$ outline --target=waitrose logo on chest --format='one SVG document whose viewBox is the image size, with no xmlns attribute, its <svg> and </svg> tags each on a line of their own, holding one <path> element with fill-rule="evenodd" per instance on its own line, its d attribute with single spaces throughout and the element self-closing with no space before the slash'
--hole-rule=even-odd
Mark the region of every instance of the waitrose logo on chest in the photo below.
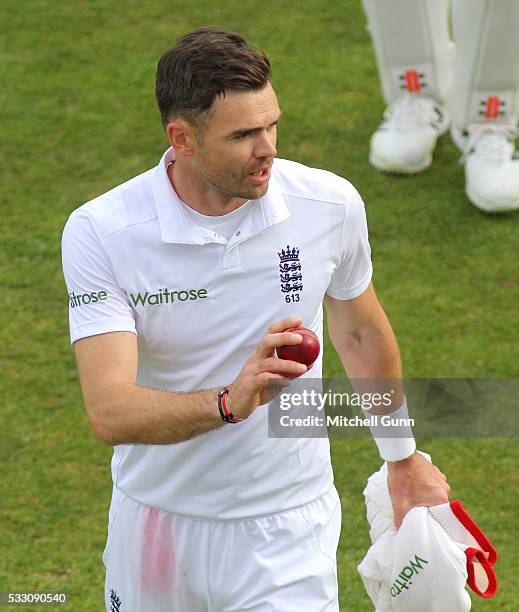
<svg viewBox="0 0 519 612">
<path fill-rule="evenodd" d="M 131 302 L 135 306 L 142 306 L 151 305 L 172 304 L 176 302 L 184 302 L 208 298 L 207 289 L 196 289 L 176 290 L 172 291 L 167 288 L 163 288 L 155 292 L 127 292 Z"/>
<path fill-rule="evenodd" d="M 183 302 L 204 299 L 208 297 L 208 291 L 204 288 L 200 289 L 172 290 L 166 288 L 162 288 L 155 292 L 142 291 L 136 292 L 125 292 L 134 306 L 151 306 L 165 304 L 172 304 L 176 302 Z M 110 297 L 108 291 L 103 290 L 97 292 L 95 291 L 82 294 L 77 294 L 73 291 L 69 293 L 69 303 L 71 308 L 76 308 L 85 305 L 93 304 L 106 301 Z"/>
</svg>

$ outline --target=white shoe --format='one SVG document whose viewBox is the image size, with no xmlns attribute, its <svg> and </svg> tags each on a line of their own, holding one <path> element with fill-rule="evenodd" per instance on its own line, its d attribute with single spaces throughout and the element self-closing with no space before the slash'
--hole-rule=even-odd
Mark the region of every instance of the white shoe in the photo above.
<svg viewBox="0 0 519 612">
<path fill-rule="evenodd" d="M 448 114 L 441 104 L 432 98 L 415 93 L 405 93 L 394 101 L 385 111 L 383 122 L 371 137 L 369 162 L 376 168 L 383 171 L 402 173 L 417 173 L 428 167 L 432 162 L 432 154 L 438 137 L 446 132 L 449 126 L 450 119 Z"/>
<path fill-rule="evenodd" d="M 501 212 L 514 210 L 519 208 L 519 157 L 515 152 L 514 140 L 519 136 L 519 130 L 513 126 L 494 123 L 472 124 L 465 133 L 455 129 L 451 131 L 453 139 L 460 148 L 465 151 L 461 161 L 465 164 L 466 190 L 467 197 L 477 207 L 488 212 Z"/>
</svg>

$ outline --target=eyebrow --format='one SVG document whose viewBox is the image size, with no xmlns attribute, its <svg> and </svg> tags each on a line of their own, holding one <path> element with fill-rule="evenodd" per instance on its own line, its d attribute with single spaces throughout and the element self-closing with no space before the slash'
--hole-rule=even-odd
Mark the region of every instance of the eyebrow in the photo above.
<svg viewBox="0 0 519 612">
<path fill-rule="evenodd" d="M 258 127 L 254 128 L 250 128 L 235 130 L 227 136 L 231 139 L 238 136 L 244 136 L 252 134 L 261 131 L 264 127 Z M 276 126 L 281 117 L 282 113 L 280 110 L 280 113 L 275 121 L 271 123 L 268 127 Z"/>
</svg>

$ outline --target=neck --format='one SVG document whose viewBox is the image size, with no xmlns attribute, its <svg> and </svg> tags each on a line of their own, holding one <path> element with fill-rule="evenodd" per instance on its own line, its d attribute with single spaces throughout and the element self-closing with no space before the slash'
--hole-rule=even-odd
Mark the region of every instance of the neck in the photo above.
<svg viewBox="0 0 519 612">
<path fill-rule="evenodd" d="M 243 205 L 247 200 L 243 198 L 239 198 L 227 195 L 217 190 L 205 181 L 195 172 L 191 168 L 176 161 L 167 167 L 167 172 L 169 180 L 178 197 L 188 206 L 197 212 L 210 216 L 220 216 L 229 213 Z"/>
</svg>

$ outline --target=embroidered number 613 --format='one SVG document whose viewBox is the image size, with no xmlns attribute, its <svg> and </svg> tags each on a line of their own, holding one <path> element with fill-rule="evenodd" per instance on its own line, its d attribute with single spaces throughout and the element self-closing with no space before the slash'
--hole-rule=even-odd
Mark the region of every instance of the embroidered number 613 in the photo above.
<svg viewBox="0 0 519 612">
<path fill-rule="evenodd" d="M 298 294 L 286 295 L 285 297 L 285 301 L 288 303 L 295 302 L 299 302 L 300 300 L 300 294 L 296 293 Z"/>
</svg>

